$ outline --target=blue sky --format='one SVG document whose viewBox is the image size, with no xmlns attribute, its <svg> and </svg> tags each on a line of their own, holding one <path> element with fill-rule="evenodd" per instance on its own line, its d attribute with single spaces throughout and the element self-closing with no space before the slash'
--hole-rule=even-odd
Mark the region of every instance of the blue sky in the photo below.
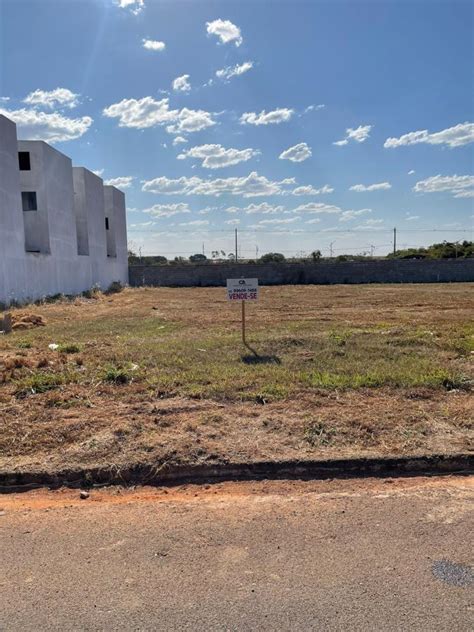
<svg viewBox="0 0 474 632">
<path fill-rule="evenodd" d="M 446 239 L 472 239 L 474 190 L 473 157 L 472 3 L 459 1 L 333 2 L 264 1 L 56 0 L 0 0 L 0 110 L 17 122 L 20 138 L 42 138 L 72 157 L 74 164 L 88 167 L 124 189 L 127 199 L 130 243 L 144 253 L 174 255 L 219 249 L 233 253 L 233 229 L 239 229 L 242 256 L 251 256 L 271 250 L 289 255 L 318 248 L 327 254 L 331 243 L 334 253 L 372 251 L 382 255 L 390 249 L 392 227 L 397 226 L 400 245 L 418 245 Z"/>
</svg>

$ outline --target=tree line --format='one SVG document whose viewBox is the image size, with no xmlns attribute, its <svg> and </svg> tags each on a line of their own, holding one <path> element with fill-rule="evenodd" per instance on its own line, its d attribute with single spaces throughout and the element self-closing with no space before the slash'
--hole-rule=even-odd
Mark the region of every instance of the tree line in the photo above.
<svg viewBox="0 0 474 632">
<path fill-rule="evenodd" d="M 451 242 L 445 241 L 425 247 L 397 250 L 383 257 L 374 257 L 367 254 L 342 254 L 331 258 L 323 257 L 320 250 L 315 250 L 308 256 L 286 258 L 284 254 L 276 252 L 269 252 L 256 259 L 240 259 L 248 263 L 258 263 L 311 262 L 315 263 L 321 261 L 363 261 L 377 259 L 445 259 L 468 258 L 474 257 L 474 241 L 466 241 L 460 242 Z M 130 265 L 145 265 L 152 266 L 163 265 L 220 263 L 236 261 L 234 253 L 227 254 L 223 251 L 212 251 L 210 258 L 201 253 L 196 253 L 187 258 L 179 256 L 169 260 L 164 256 L 159 255 L 151 256 L 140 256 L 131 250 L 128 251 L 128 260 Z"/>
</svg>

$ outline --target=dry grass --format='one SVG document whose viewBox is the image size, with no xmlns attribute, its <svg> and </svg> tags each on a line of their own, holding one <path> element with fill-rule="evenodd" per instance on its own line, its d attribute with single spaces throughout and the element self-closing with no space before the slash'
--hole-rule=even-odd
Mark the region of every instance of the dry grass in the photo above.
<svg viewBox="0 0 474 632">
<path fill-rule="evenodd" d="M 240 306 L 227 303 L 223 288 L 144 288 L 88 299 L 64 300 L 28 309 L 46 324 L 0 338 L 0 468 L 54 468 L 85 464 L 128 464 L 134 462 L 216 462 L 229 459 L 310 458 L 317 456 L 469 450 L 472 445 L 472 384 L 474 287 L 471 283 L 450 285 L 290 286 L 263 288 L 259 304 L 247 306 L 249 341 L 258 358 L 240 343 Z"/>
</svg>

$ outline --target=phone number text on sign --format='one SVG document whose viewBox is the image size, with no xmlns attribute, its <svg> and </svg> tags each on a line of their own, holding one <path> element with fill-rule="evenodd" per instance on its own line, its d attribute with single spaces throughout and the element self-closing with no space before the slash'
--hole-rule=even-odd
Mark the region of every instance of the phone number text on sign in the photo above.
<svg viewBox="0 0 474 632">
<path fill-rule="evenodd" d="M 239 301 L 258 300 L 258 279 L 227 279 L 227 296 L 230 301 L 236 300 Z"/>
</svg>

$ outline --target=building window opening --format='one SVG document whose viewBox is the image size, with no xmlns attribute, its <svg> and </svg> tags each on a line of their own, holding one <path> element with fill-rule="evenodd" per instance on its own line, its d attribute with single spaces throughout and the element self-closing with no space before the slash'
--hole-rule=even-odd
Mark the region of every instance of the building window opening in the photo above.
<svg viewBox="0 0 474 632">
<path fill-rule="evenodd" d="M 22 171 L 30 171 L 31 169 L 30 156 L 30 152 L 20 152 L 18 153 L 19 165 L 19 169 Z"/>
<path fill-rule="evenodd" d="M 24 212 L 29 211 L 37 211 L 37 199 L 36 192 L 21 192 L 22 200 L 22 206 Z"/>
<path fill-rule="evenodd" d="M 109 219 L 107 216 L 105 219 L 105 225 L 107 232 L 109 229 Z"/>
</svg>

